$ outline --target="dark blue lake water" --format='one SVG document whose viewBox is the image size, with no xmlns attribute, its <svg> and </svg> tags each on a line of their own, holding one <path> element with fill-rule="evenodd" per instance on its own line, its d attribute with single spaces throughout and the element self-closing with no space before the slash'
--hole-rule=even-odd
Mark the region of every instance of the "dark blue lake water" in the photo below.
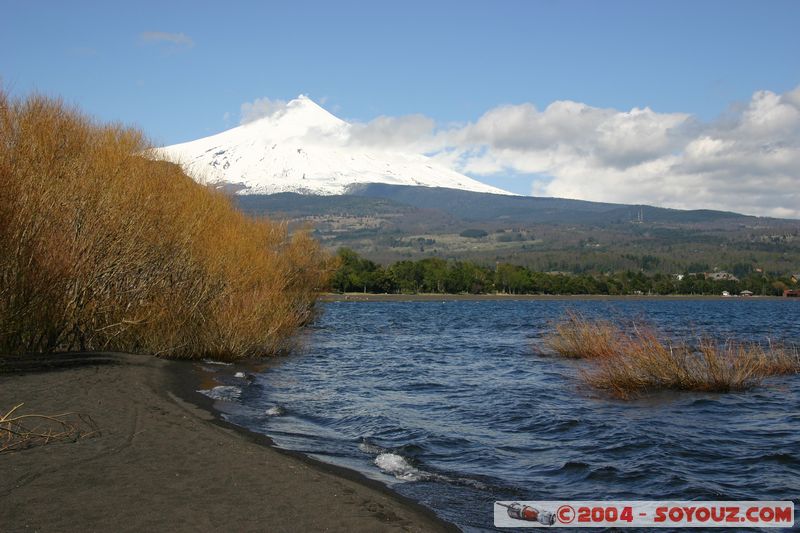
<svg viewBox="0 0 800 533">
<path fill-rule="evenodd" d="M 631 401 L 613 400 L 583 385 L 578 374 L 582 362 L 564 360 L 544 354 L 543 337 L 568 307 L 590 316 L 645 321 L 676 338 L 703 334 L 746 340 L 796 342 L 800 337 L 800 300 L 733 299 L 689 301 L 461 301 L 451 302 L 329 303 L 304 340 L 304 349 L 254 376 L 248 384 L 218 369 L 219 381 L 239 388 L 218 390 L 228 401 L 219 402 L 229 421 L 271 436 L 278 446 L 298 450 L 393 484 L 394 490 L 420 502 L 466 530 L 491 529 L 494 500 L 622 499 L 633 500 L 797 500 L 800 495 L 800 376 L 778 377 L 751 391 L 731 394 L 663 393 Z"/>
</svg>

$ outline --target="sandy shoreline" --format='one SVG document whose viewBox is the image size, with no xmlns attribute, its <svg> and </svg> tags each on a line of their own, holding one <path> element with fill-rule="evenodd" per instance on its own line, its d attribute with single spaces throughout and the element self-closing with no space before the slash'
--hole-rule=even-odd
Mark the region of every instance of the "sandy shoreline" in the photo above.
<svg viewBox="0 0 800 533">
<path fill-rule="evenodd" d="M 192 363 L 159 360 L 152 357 L 120 354 L 80 354 L 35 358 L 29 366 L 0 358 L 0 411 L 5 412 L 18 403 L 26 403 L 19 412 L 46 414 L 77 412 L 91 416 L 101 434 L 71 442 L 61 442 L 0 454 L 0 528 L 4 531 L 432 531 L 457 531 L 426 509 L 357 474 L 268 446 L 269 439 L 234 427 L 217 418 L 210 410 L 211 402 L 195 392 L 197 385 Z"/>
</svg>

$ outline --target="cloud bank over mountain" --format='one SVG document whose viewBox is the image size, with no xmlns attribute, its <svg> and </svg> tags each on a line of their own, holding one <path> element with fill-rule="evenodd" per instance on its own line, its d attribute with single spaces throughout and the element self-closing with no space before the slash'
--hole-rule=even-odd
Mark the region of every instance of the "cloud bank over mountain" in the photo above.
<svg viewBox="0 0 800 533">
<path fill-rule="evenodd" d="M 755 92 L 749 101 L 732 105 L 725 114 L 708 123 L 686 113 L 660 113 L 646 107 L 625 111 L 595 107 L 575 101 L 555 101 L 542 110 L 530 103 L 498 106 L 487 111 L 476 121 L 457 126 L 437 127 L 435 121 L 423 115 L 396 117 L 381 116 L 369 122 L 352 124 L 347 143 L 378 148 L 426 153 L 447 166 L 477 179 L 514 175 L 531 181 L 530 194 L 622 203 L 645 203 L 678 208 L 707 208 L 729 210 L 758 215 L 800 218 L 800 86 L 781 95 L 767 90 Z M 261 110 L 270 114 L 280 112 L 281 103 L 263 99 L 242 106 L 242 119 L 253 120 Z"/>
<path fill-rule="evenodd" d="M 153 152 L 154 156 L 179 163 L 198 182 L 223 187 L 241 194 L 269 194 L 281 192 L 328 195 L 345 193 L 365 184 L 382 183 L 397 185 L 452 188 L 486 193 L 510 194 L 504 190 L 490 186 L 459 173 L 423 155 L 419 151 L 397 150 L 395 146 L 407 146 L 419 134 L 421 124 L 424 129 L 433 128 L 433 122 L 423 118 L 379 119 L 367 125 L 353 125 L 335 116 L 302 94 L 289 102 L 264 98 L 242 105 L 240 126 L 197 140 L 161 148 Z"/>
</svg>

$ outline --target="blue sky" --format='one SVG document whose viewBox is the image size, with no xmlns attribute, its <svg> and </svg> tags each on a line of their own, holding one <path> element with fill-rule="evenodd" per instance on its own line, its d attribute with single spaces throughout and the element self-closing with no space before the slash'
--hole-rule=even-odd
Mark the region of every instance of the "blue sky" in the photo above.
<svg viewBox="0 0 800 533">
<path fill-rule="evenodd" d="M 6 89 L 19 96 L 34 91 L 60 96 L 102 120 L 118 120 L 140 126 L 158 143 L 169 144 L 198 138 L 237 125 L 242 104 L 261 98 L 287 100 L 303 92 L 346 120 L 368 122 L 381 114 L 394 118 L 417 113 L 433 119 L 440 129 L 476 122 L 488 111 L 500 106 L 529 104 L 542 111 L 556 101 L 575 101 L 594 108 L 622 111 L 647 107 L 659 114 L 683 113 L 708 126 L 750 104 L 757 90 L 782 95 L 800 86 L 800 2 L 682 1 L 656 2 L 543 1 L 423 2 L 27 2 L 3 0 L 0 22 L 0 78 Z M 554 168 L 507 164 L 482 178 L 530 194 L 530 180 L 515 181 L 515 176 L 534 174 L 560 177 Z"/>
</svg>

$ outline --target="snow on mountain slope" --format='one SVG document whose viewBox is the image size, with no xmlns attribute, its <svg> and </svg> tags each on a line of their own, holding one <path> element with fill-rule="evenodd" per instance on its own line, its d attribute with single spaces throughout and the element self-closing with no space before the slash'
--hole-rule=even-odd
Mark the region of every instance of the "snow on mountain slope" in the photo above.
<svg viewBox="0 0 800 533">
<path fill-rule="evenodd" d="M 498 194 L 511 194 L 506 191 L 481 183 L 446 167 L 423 155 L 375 149 L 350 142 L 351 125 L 326 111 L 307 97 L 301 96 L 271 115 L 209 137 L 156 150 L 157 157 L 180 163 L 187 173 L 201 183 L 227 186 L 236 190 L 238 194 L 268 194 L 280 192 L 294 192 L 325 195 L 343 194 L 353 185 L 371 183 L 443 187 Z"/>
</svg>

